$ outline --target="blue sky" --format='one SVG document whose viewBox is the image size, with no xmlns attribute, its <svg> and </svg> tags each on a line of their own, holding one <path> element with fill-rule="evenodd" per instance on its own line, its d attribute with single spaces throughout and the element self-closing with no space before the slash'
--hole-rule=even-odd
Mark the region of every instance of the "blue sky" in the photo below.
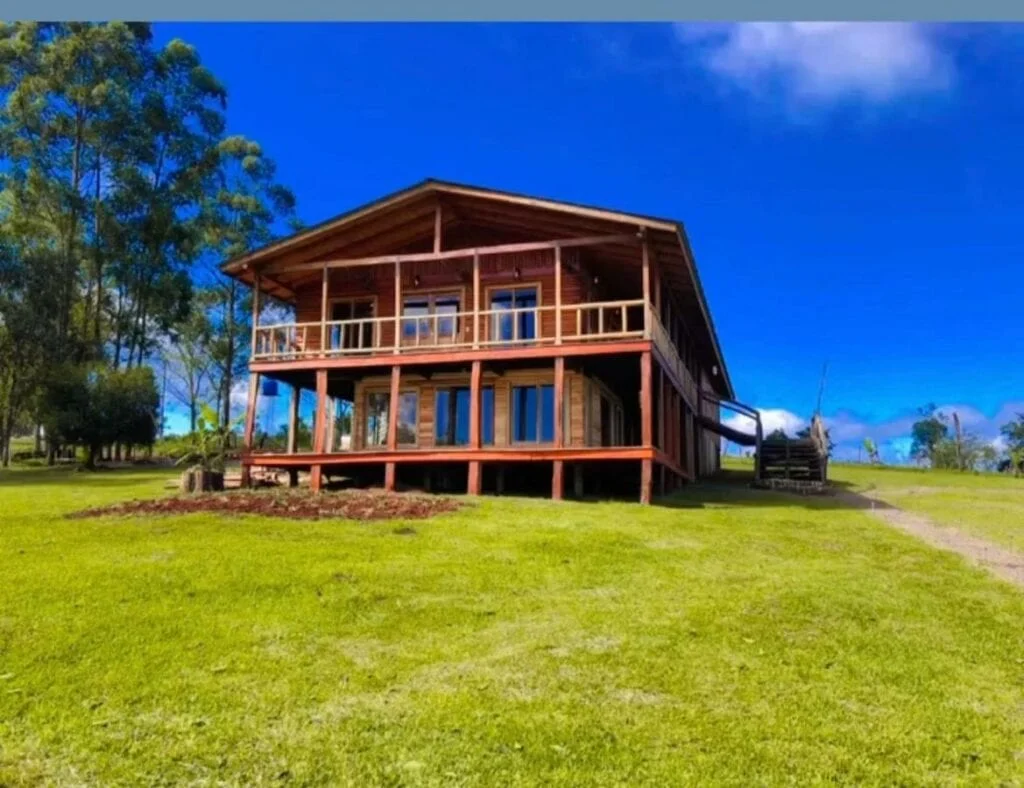
<svg viewBox="0 0 1024 788">
<path fill-rule="evenodd" d="M 1024 208 L 1024 27 L 774 23 L 734 25 L 308 25 L 162 24 L 155 27 L 159 42 L 178 36 L 198 47 L 203 60 L 229 87 L 229 131 L 253 137 L 278 162 L 280 178 L 297 193 L 301 218 L 312 223 L 429 176 L 681 219 L 686 225 L 738 397 L 764 410 L 769 423 L 795 427 L 814 410 L 822 364 L 829 364 L 823 408 L 847 454 L 868 434 L 896 461 L 914 409 L 928 401 L 957 409 L 968 428 L 990 438 L 1015 409 L 1024 410 L 1024 364 L 1019 363 L 1024 276 L 1020 273 Z"/>
</svg>

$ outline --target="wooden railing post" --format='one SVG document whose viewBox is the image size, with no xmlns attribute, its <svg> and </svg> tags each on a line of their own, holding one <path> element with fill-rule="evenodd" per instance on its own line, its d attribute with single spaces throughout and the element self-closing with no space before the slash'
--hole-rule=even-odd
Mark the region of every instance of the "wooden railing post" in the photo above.
<svg viewBox="0 0 1024 788">
<path fill-rule="evenodd" d="M 260 277 L 258 273 L 254 273 L 253 299 L 252 310 L 251 355 L 256 352 L 256 345 L 260 308 L 259 287 L 260 289 Z"/>
<path fill-rule="evenodd" d="M 478 253 L 474 252 L 473 257 L 473 308 L 472 312 L 473 326 L 473 348 L 478 348 L 480 343 L 480 321 L 479 317 L 480 309 L 480 257 Z"/>
<path fill-rule="evenodd" d="M 292 454 L 296 453 L 297 445 L 297 425 L 301 391 L 298 385 L 292 385 L 289 414 L 287 445 L 286 449 L 288 454 Z"/>
<path fill-rule="evenodd" d="M 394 263 L 395 267 L 394 282 L 394 298 L 395 302 L 394 307 L 394 333 L 393 351 L 396 355 L 400 351 L 401 335 L 401 317 L 403 309 L 401 290 L 401 259 L 396 257 Z"/>
<path fill-rule="evenodd" d="M 556 245 L 554 250 L 555 284 L 555 343 L 558 345 L 562 344 L 562 260 L 561 247 Z"/>
<path fill-rule="evenodd" d="M 325 266 L 323 270 L 322 279 L 321 320 L 320 354 L 322 358 L 327 355 L 327 317 L 328 303 L 329 281 L 329 269 Z"/>
</svg>

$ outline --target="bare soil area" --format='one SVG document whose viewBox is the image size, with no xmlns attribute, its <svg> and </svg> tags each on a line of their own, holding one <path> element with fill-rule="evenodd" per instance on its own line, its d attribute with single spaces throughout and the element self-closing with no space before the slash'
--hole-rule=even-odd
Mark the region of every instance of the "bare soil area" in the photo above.
<svg viewBox="0 0 1024 788">
<path fill-rule="evenodd" d="M 347 519 L 364 521 L 398 519 L 421 519 L 455 511 L 463 506 L 461 502 L 446 497 L 359 490 L 332 492 L 314 495 L 305 489 L 263 491 L 237 491 L 132 501 L 68 513 L 68 519 L 108 516 L 173 515 L 195 513 L 212 513 L 234 515 L 246 514 L 297 519 Z"/>
</svg>

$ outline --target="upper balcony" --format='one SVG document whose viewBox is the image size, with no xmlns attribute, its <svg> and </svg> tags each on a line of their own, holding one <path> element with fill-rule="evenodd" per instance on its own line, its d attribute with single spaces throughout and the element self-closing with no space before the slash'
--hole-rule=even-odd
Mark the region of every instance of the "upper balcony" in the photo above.
<svg viewBox="0 0 1024 788">
<path fill-rule="evenodd" d="M 461 360 L 520 359 L 655 351 L 664 369 L 685 392 L 696 390 L 691 373 L 723 396 L 732 393 L 683 227 L 668 220 L 429 180 L 225 263 L 223 271 L 254 288 L 251 355 L 253 373 L 307 372 L 318 368 L 359 368 L 416 365 L 421 367 Z M 294 308 L 293 319 L 261 319 L 267 295 Z"/>
<path fill-rule="evenodd" d="M 286 362 L 364 357 L 390 358 L 399 355 L 445 352 L 455 355 L 462 351 L 486 349 L 498 352 L 518 348 L 563 346 L 584 343 L 608 343 L 626 340 L 649 340 L 681 385 L 691 402 L 695 401 L 697 385 L 652 304 L 641 299 L 577 303 L 554 306 L 520 305 L 537 303 L 530 286 L 493 292 L 489 309 L 466 311 L 456 309 L 457 299 L 409 297 L 402 315 L 354 317 L 346 319 L 257 325 L 253 334 L 252 362 Z M 358 312 L 358 298 L 355 304 L 345 302 L 348 310 Z"/>
</svg>

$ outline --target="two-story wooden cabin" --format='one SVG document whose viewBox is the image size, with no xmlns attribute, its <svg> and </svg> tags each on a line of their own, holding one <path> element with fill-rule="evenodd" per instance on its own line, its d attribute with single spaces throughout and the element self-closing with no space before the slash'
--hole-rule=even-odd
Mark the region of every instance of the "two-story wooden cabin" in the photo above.
<svg viewBox="0 0 1024 788">
<path fill-rule="evenodd" d="M 330 477 L 341 476 L 385 485 L 467 490 L 473 494 L 550 485 L 552 497 L 560 498 L 569 480 L 574 494 L 632 490 L 648 502 L 655 484 L 662 490 L 718 469 L 717 401 L 734 395 L 683 228 L 678 222 L 438 181 L 425 181 L 225 264 L 222 270 L 255 288 L 243 473 L 247 479 L 253 466 L 309 471 L 314 492 Z M 288 446 L 271 452 L 253 440 L 261 377 L 292 386 Z M 297 444 L 295 422 L 302 389 L 316 392 L 312 445 L 302 451 Z M 268 297 L 294 306 L 294 322 L 269 324 L 259 321 Z M 339 435 L 342 411 L 351 429 Z"/>
</svg>

